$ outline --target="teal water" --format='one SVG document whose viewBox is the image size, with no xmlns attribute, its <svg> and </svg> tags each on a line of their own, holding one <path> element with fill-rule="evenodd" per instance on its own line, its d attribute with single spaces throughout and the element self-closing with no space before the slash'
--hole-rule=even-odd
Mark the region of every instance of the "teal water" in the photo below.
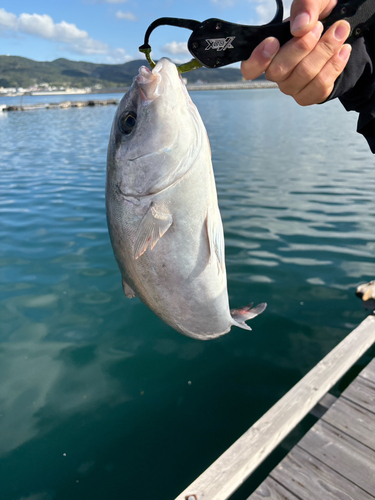
<svg viewBox="0 0 375 500">
<path fill-rule="evenodd" d="M 0 113 L 0 499 L 4 500 L 70 500 L 135 499 L 172 500 L 368 314 L 353 294 L 357 285 L 375 278 L 375 162 L 363 138 L 355 133 L 356 118 L 334 103 L 303 109 L 275 90 L 192 92 L 210 137 L 221 212 L 225 231 L 229 295 L 232 308 L 267 300 L 268 310 L 252 322 L 252 333 L 233 328 L 231 334 L 210 342 L 195 341 L 176 333 L 136 299 L 125 299 L 107 232 L 104 203 L 106 148 L 115 106 Z"/>
</svg>

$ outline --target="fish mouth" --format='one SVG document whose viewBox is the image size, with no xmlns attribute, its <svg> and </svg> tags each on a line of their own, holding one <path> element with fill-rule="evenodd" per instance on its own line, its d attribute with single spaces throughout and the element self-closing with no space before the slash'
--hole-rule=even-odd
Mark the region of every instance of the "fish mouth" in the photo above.
<svg viewBox="0 0 375 500">
<path fill-rule="evenodd" d="M 139 70 L 139 73 L 135 79 L 140 89 L 140 93 L 142 101 L 145 105 L 149 104 L 163 94 L 165 84 L 175 87 L 177 82 L 182 84 L 184 86 L 183 80 L 181 79 L 176 66 L 169 58 L 161 58 L 152 70 L 143 65 Z"/>
<path fill-rule="evenodd" d="M 140 89 L 140 93 L 142 102 L 147 104 L 147 103 L 151 102 L 160 96 L 160 90 L 161 76 L 159 73 L 153 74 L 147 67 L 143 66 L 139 69 L 139 73 L 135 80 L 136 80 Z"/>
<path fill-rule="evenodd" d="M 143 66 L 139 69 L 139 73 L 135 79 L 138 84 L 140 89 L 140 93 L 142 101 L 146 104 L 156 99 L 161 95 L 161 91 L 160 86 L 162 79 L 160 72 L 161 67 L 156 72 L 157 64 L 151 72 L 147 67 Z"/>
</svg>

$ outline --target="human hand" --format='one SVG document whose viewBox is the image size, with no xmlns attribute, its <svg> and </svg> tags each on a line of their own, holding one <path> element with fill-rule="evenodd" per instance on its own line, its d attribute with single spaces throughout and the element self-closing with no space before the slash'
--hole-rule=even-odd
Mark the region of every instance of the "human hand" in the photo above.
<svg viewBox="0 0 375 500">
<path fill-rule="evenodd" d="M 241 70 L 244 77 L 248 80 L 258 78 L 264 71 L 268 80 L 276 82 L 283 93 L 292 96 L 298 104 L 305 106 L 320 103 L 327 99 L 333 89 L 335 81 L 347 64 L 351 51 L 351 46 L 344 43 L 350 32 L 350 25 L 345 21 L 339 21 L 332 25 L 321 37 L 323 26 L 319 19 L 323 19 L 328 16 L 337 3 L 337 0 L 294 0 L 291 9 L 291 32 L 294 37 L 280 48 L 278 40 L 272 37 L 267 38 L 257 46 L 248 60 L 241 63 Z"/>
</svg>

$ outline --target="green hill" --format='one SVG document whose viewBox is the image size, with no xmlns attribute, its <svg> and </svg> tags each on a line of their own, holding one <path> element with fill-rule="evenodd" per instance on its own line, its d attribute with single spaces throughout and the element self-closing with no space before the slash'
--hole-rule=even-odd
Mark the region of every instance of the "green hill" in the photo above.
<svg viewBox="0 0 375 500">
<path fill-rule="evenodd" d="M 36 84 L 47 83 L 51 85 L 80 87 L 93 86 L 99 84 L 105 87 L 122 87 L 130 85 L 140 66 L 148 63 L 144 60 L 135 60 L 122 64 L 111 65 L 72 61 L 62 58 L 49 62 L 40 62 L 17 56 L 0 56 L 0 87 L 28 87 Z M 210 83 L 217 82 L 229 82 L 240 81 L 242 77 L 239 69 L 233 68 L 210 69 L 202 68 L 186 74 L 190 84 L 199 80 Z"/>
</svg>

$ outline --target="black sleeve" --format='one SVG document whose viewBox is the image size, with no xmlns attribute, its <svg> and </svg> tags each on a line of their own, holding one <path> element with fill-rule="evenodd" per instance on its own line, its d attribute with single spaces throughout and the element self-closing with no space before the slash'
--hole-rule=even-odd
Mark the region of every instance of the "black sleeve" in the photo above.
<svg viewBox="0 0 375 500">
<path fill-rule="evenodd" d="M 336 81 L 334 89 L 328 100 L 338 97 L 347 111 L 356 110 L 359 114 L 357 131 L 365 137 L 369 144 L 371 151 L 375 154 L 375 46 L 375 28 L 367 32 L 365 36 L 358 39 L 352 44 L 352 52 L 346 68 Z"/>
</svg>

